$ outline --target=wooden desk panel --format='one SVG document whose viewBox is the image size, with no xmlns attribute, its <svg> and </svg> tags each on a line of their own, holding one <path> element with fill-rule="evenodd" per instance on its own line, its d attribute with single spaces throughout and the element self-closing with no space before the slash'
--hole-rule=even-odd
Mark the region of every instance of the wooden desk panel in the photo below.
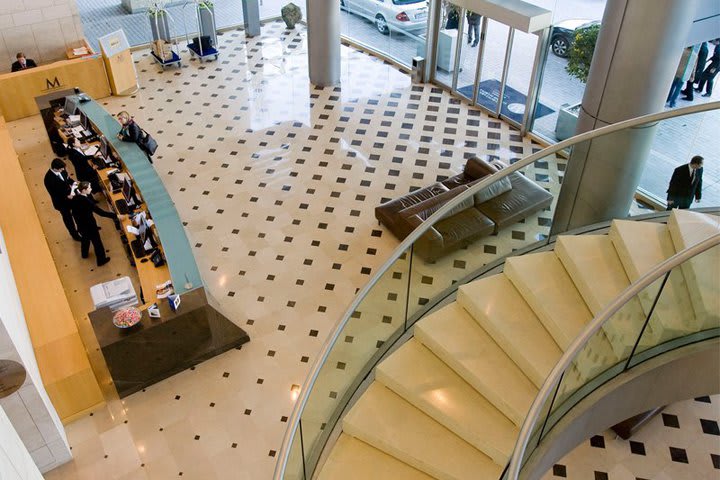
<svg viewBox="0 0 720 480">
<path fill-rule="evenodd" d="M 4 116 L 6 122 L 37 114 L 39 110 L 34 97 L 42 96 L 57 90 L 64 90 L 78 87 L 94 98 L 103 98 L 110 95 L 110 88 L 103 61 L 100 56 L 96 55 L 77 59 L 60 61 L 30 69 L 0 75 L 0 114 Z"/>
<path fill-rule="evenodd" d="M 0 209 L 0 226 L 3 230 L 14 275 L 44 386 L 61 419 L 65 422 L 91 408 L 103 403 L 103 397 L 92 370 L 42 228 L 4 120 L 0 116 L 0 157 L 3 161 L 4 188 L 0 189 L 0 205 L 13 207 Z"/>
</svg>

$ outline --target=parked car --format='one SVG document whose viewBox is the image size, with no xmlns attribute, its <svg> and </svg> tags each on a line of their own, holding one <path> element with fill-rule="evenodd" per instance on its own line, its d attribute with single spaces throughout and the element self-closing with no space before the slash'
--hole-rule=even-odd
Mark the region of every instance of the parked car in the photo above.
<svg viewBox="0 0 720 480">
<path fill-rule="evenodd" d="M 365 17 L 372 21 L 379 32 L 386 35 L 392 30 L 406 32 L 415 33 L 425 30 L 427 22 L 428 11 L 427 0 L 341 0 L 341 7 L 351 13 Z"/>
<path fill-rule="evenodd" d="M 581 30 L 600 23 L 601 22 L 585 19 L 568 19 L 560 22 L 552 27 L 550 45 L 551 51 L 557 56 L 563 58 L 568 57 L 570 49 L 574 41 L 577 30 Z"/>
</svg>

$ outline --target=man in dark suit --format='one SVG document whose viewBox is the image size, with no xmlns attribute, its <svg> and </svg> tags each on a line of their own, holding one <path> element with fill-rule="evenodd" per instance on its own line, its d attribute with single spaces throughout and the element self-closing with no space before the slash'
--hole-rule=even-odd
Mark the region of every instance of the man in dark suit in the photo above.
<svg viewBox="0 0 720 480">
<path fill-rule="evenodd" d="M 73 138 L 68 145 L 68 155 L 70 160 L 73 165 L 77 179 L 80 181 L 86 181 L 90 183 L 94 192 L 101 192 L 98 175 L 91 163 L 93 161 L 93 157 L 85 154 L 81 147 L 81 143 L 77 138 Z"/>
<path fill-rule="evenodd" d="M 51 163 L 51 167 L 46 173 L 44 179 L 44 184 L 52 200 L 53 207 L 60 212 L 66 227 L 72 238 L 77 241 L 81 241 L 72 216 L 71 209 L 71 200 L 74 194 L 73 190 L 74 180 L 70 177 L 65 168 L 65 162 L 58 158 L 54 158 Z"/>
<path fill-rule="evenodd" d="M 23 53 L 17 53 L 16 58 L 17 60 L 13 63 L 11 67 L 11 71 L 14 72 L 27 69 L 29 68 L 33 68 L 37 66 L 35 62 L 31 59 L 26 59 Z"/>
<path fill-rule="evenodd" d="M 673 208 L 688 209 L 694 200 L 700 202 L 702 194 L 703 157 L 698 155 L 693 157 L 688 164 L 681 165 L 674 170 L 667 192 L 667 211 Z"/>
<path fill-rule="evenodd" d="M 106 211 L 99 207 L 95 201 L 91 196 L 92 188 L 89 182 L 83 180 L 78 187 L 78 193 L 72 198 L 72 213 L 79 231 L 82 236 L 81 245 L 81 254 L 82 258 L 88 258 L 90 243 L 92 243 L 95 253 L 98 267 L 110 262 L 110 257 L 107 256 L 99 233 L 99 229 L 94 216 L 95 214 L 109 218 L 116 219 L 119 217 L 114 213 Z"/>
</svg>

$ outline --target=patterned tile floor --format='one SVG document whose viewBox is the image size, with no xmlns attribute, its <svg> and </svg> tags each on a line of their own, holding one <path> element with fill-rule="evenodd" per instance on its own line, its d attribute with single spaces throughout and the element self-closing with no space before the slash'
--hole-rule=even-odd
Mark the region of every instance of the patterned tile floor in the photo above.
<svg viewBox="0 0 720 480">
<path fill-rule="evenodd" d="M 129 110 L 162 144 L 154 164 L 180 212 L 206 284 L 221 311 L 249 332 L 251 342 L 120 401 L 113 397 L 84 314 L 91 309 L 87 286 L 131 272 L 110 225 L 101 233 L 114 260 L 99 270 L 92 260 L 82 261 L 47 200 L 41 180 L 52 155 L 38 116 L 9 124 L 69 298 L 94 365 L 107 393 L 108 405 L 66 427 L 76 460 L 46 475 L 48 479 L 270 478 L 296 394 L 324 341 L 355 295 L 396 248 L 398 241 L 374 220 L 373 209 L 380 202 L 460 172 L 467 156 L 477 154 L 513 162 L 538 148 L 504 123 L 494 120 L 430 85 L 412 86 L 407 74 L 362 53 L 343 47 L 342 87 L 319 89 L 308 84 L 305 31 L 286 32 L 279 22 L 265 26 L 262 37 L 246 41 L 240 31 L 221 35 L 221 58 L 214 63 L 185 62 L 183 68 L 161 72 L 145 51 L 134 54 L 142 87 L 135 96 L 105 99 L 108 111 Z M 436 264 L 414 263 L 411 305 L 418 305 L 479 265 L 533 242 L 548 230 L 552 211 L 539 213 Z M 344 343 L 359 345 L 352 335 L 377 335 L 380 340 L 400 324 L 401 318 L 387 320 L 381 301 L 365 305 L 362 324 L 355 322 Z M 524 173 L 556 193 L 565 163 L 550 158 Z M 328 381 L 344 382 L 343 373 L 335 369 Z M 352 349 L 339 355 L 369 355 Z M 396 280 L 390 273 L 382 282 Z"/>
</svg>

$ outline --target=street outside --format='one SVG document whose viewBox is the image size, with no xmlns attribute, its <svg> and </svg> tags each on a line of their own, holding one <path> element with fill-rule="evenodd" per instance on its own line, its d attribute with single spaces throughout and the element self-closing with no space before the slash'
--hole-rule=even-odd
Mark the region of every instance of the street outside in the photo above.
<svg viewBox="0 0 720 480">
<path fill-rule="evenodd" d="M 720 124 L 720 113 L 711 112 L 703 116 L 664 122 L 659 128 L 653 150 L 641 181 L 641 187 L 658 197 L 664 198 L 667 182 L 674 166 L 686 162 L 695 152 L 719 152 L 716 138 L 706 133 L 717 129 Z M 555 125 L 560 107 L 580 103 L 586 85 L 565 71 L 567 60 L 548 53 L 539 93 L 538 117 L 532 131 L 551 140 L 555 139 Z M 410 34 L 392 30 L 386 35 L 380 32 L 372 20 L 343 9 L 341 13 L 341 32 L 345 37 L 388 56 L 409 67 L 414 56 L 425 56 L 425 32 Z M 150 24 L 146 13 L 127 14 L 119 4 L 119 0 L 77 0 L 86 36 L 93 46 L 97 46 L 97 38 L 122 27 L 132 46 L 151 42 Z M 512 105 L 521 116 L 523 97 L 527 94 L 537 47 L 537 35 L 515 31 L 506 83 L 521 101 Z M 508 26 L 489 20 L 480 81 L 483 86 L 501 78 L 508 35 Z M 575 18 L 598 20 L 602 18 L 606 0 L 529 0 L 533 4 L 554 11 L 553 24 Z M 467 24 L 459 39 L 462 43 L 460 67 L 457 84 L 461 94 L 471 97 L 476 72 L 479 47 L 473 47 L 467 44 Z M 168 7 L 173 23 L 173 34 L 178 36 L 191 35 L 196 29 L 195 13 L 191 4 Z M 242 24 L 242 10 L 239 0 L 215 0 L 216 25 L 220 28 Z M 720 166 L 707 160 L 705 171 L 705 189 L 709 205 L 717 205 L 720 200 Z M 287 0 L 260 0 L 260 18 L 276 17 Z M 447 61 L 436 73 L 437 81 L 448 86 L 452 84 L 452 61 Z M 695 96 L 695 104 L 716 100 L 720 95 L 717 88 L 712 98 Z M 442 32 L 447 38 L 458 35 L 456 29 Z M 294 0 L 305 12 L 306 0 Z M 687 102 L 679 101 L 678 106 L 687 106 Z"/>
</svg>

